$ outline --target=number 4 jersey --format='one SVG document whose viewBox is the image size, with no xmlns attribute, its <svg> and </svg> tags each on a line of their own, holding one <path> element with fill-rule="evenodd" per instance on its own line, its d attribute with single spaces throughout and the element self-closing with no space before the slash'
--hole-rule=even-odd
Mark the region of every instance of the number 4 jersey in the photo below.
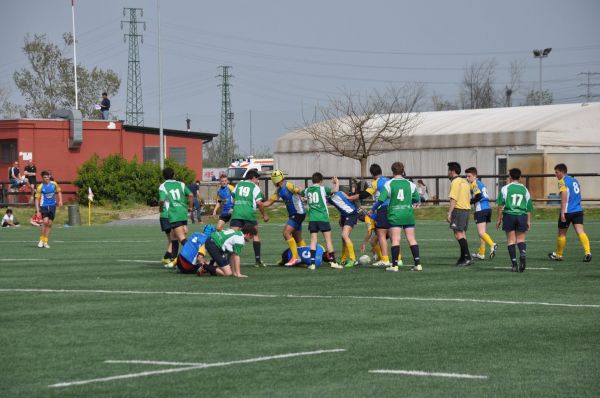
<svg viewBox="0 0 600 398">
<path fill-rule="evenodd" d="M 525 215 L 533 210 L 532 200 L 529 192 L 525 186 L 516 182 L 511 182 L 511 183 L 503 187 L 502 188 L 496 202 L 500 206 L 504 206 L 503 213 L 513 215 Z"/>
</svg>

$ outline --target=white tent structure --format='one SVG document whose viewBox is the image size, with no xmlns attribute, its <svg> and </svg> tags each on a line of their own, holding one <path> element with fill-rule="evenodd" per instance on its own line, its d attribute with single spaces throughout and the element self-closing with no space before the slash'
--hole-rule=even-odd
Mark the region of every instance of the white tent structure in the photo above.
<svg viewBox="0 0 600 398">
<path fill-rule="evenodd" d="M 509 168 L 518 167 L 526 174 L 553 173 L 553 166 L 558 163 L 566 163 L 570 173 L 600 173 L 600 103 L 587 103 L 452 111 L 426 112 L 418 114 L 421 123 L 408 135 L 402 138 L 404 149 L 391 151 L 369 158 L 369 164 L 379 163 L 387 174 L 393 161 L 402 161 L 405 165 L 407 174 L 411 176 L 424 176 L 445 175 L 447 161 L 458 161 L 464 169 L 471 166 L 477 167 L 480 175 L 505 174 Z M 283 169 L 291 176 L 309 176 L 316 170 L 327 176 L 355 176 L 360 174 L 360 165 L 357 160 L 335 156 L 327 152 L 304 131 L 293 131 L 277 139 L 274 152 L 276 166 Z M 530 188 L 534 197 L 544 197 L 556 191 L 556 180 L 539 178 L 530 180 Z M 600 198 L 600 178 L 589 177 L 580 179 L 586 196 Z M 491 179 L 485 181 L 492 196 L 497 189 L 498 181 Z M 439 188 L 441 200 L 446 197 L 447 184 L 444 180 Z"/>
</svg>

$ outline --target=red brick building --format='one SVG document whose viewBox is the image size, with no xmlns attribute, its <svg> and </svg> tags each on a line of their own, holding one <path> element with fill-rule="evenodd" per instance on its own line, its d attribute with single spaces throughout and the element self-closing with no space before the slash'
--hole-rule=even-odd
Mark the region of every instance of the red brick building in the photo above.
<svg viewBox="0 0 600 398">
<path fill-rule="evenodd" d="M 112 154 L 118 154 L 131 161 L 135 156 L 140 161 L 159 162 L 159 128 L 124 125 L 122 121 L 88 120 L 78 121 L 81 128 L 77 128 L 77 122 L 67 119 L 18 119 L 16 120 L 0 120 L 0 170 L 4 175 L 0 180 L 4 182 L 8 181 L 8 170 L 15 160 L 19 160 L 21 174 L 30 158 L 37 168 L 39 182 L 41 170 L 49 170 L 57 181 L 73 181 L 77 175 L 77 168 L 95 153 L 102 158 Z M 202 176 L 203 145 L 213 139 L 218 134 L 163 129 L 164 138 L 165 158 L 171 158 L 195 171 L 199 180 Z M 63 186 L 63 190 L 74 190 L 74 186 Z M 8 189 L 6 182 L 3 188 Z"/>
</svg>

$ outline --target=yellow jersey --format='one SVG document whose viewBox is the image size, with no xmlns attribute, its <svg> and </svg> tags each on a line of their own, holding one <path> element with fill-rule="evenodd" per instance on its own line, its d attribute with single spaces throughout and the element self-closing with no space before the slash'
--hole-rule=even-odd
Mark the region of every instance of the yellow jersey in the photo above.
<svg viewBox="0 0 600 398">
<path fill-rule="evenodd" d="M 455 200 L 456 204 L 455 208 L 458 209 L 470 210 L 471 206 L 470 201 L 470 186 L 468 182 L 463 178 L 459 177 L 455 177 L 452 181 L 450 187 L 449 198 Z"/>
</svg>

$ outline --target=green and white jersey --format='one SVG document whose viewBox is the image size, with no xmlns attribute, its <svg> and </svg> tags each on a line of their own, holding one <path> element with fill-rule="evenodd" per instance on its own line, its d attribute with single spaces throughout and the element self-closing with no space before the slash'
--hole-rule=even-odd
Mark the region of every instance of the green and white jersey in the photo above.
<svg viewBox="0 0 600 398">
<path fill-rule="evenodd" d="M 331 188 L 319 185 L 314 185 L 303 190 L 300 194 L 307 198 L 308 206 L 308 213 L 309 221 L 329 222 L 329 213 L 327 205 L 327 199 L 331 194 Z"/>
<path fill-rule="evenodd" d="M 213 233 L 210 237 L 213 242 L 225 253 L 234 253 L 240 255 L 243 247 L 245 243 L 245 240 L 242 232 L 231 229 L 226 229 L 228 230 L 218 231 Z"/>
<path fill-rule="evenodd" d="M 413 208 L 413 203 L 419 202 L 420 196 L 414 183 L 401 177 L 397 177 L 387 181 L 384 186 L 378 200 L 383 202 L 389 199 L 389 204 L 387 212 L 388 222 L 392 225 L 396 225 L 400 226 L 407 225 L 415 225 L 415 220 Z"/>
<path fill-rule="evenodd" d="M 234 202 L 233 211 L 231 218 L 243 220 L 256 221 L 256 212 L 257 202 L 264 200 L 263 199 L 263 195 L 259 187 L 251 181 L 244 181 L 239 182 L 236 186 L 233 193 Z"/>
<path fill-rule="evenodd" d="M 159 200 L 164 202 L 164 209 L 160 216 L 163 217 L 168 218 L 170 223 L 185 221 L 187 221 L 188 215 L 188 197 L 191 193 L 188 187 L 182 182 L 174 180 L 167 180 L 161 184 L 159 188 Z M 163 214 L 167 214 L 164 217 Z"/>
<path fill-rule="evenodd" d="M 499 206 L 504 206 L 503 214 L 516 215 L 525 215 L 533 210 L 533 206 L 530 194 L 525 186 L 517 182 L 512 182 L 502 188 L 496 201 Z"/>
</svg>

